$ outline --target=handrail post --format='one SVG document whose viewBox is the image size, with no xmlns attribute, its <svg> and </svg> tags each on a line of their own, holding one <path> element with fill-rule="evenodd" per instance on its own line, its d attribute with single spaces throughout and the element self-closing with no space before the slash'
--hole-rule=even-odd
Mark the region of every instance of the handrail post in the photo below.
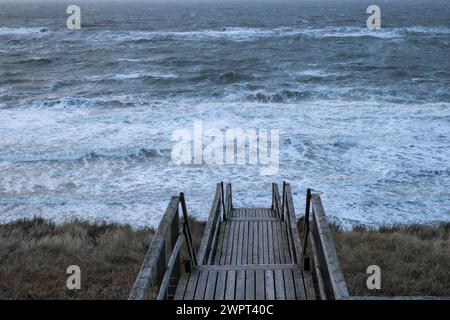
<svg viewBox="0 0 450 320">
<path fill-rule="evenodd" d="M 305 212 L 303 230 L 303 246 L 301 256 L 303 261 L 305 258 L 308 240 L 310 226 L 309 225 L 310 208 L 311 196 L 311 189 L 307 187 L 306 199 Z"/>
<path fill-rule="evenodd" d="M 223 220 L 227 219 L 226 218 L 226 209 L 225 205 L 224 188 L 224 184 L 222 180 L 221 183 L 221 198 L 223 214 Z"/>
<path fill-rule="evenodd" d="M 285 210 L 285 206 L 286 190 L 286 183 L 287 182 L 283 181 L 283 185 L 282 200 L 282 207 L 281 216 L 281 220 L 284 221 Z"/>
<path fill-rule="evenodd" d="M 272 183 L 272 202 L 271 209 L 274 210 L 275 206 L 275 183 Z"/>
<path fill-rule="evenodd" d="M 181 204 L 183 216 L 183 229 L 187 242 L 188 249 L 190 257 L 192 260 L 193 265 L 196 266 L 197 264 L 197 260 L 194 247 L 193 248 L 193 243 L 191 230 L 187 213 L 187 211 L 184 194 L 185 193 L 181 192 L 179 197 Z"/>
</svg>

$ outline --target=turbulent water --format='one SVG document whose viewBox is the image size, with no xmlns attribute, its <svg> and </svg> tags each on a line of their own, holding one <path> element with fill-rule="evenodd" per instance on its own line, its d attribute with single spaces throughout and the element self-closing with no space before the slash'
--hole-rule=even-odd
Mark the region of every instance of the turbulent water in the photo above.
<svg viewBox="0 0 450 320">
<path fill-rule="evenodd" d="M 41 216 L 60 222 L 74 217 L 131 223 L 136 226 L 157 224 L 171 195 L 185 191 L 190 212 L 199 218 L 207 218 L 216 181 L 234 182 L 234 205 L 270 206 L 270 182 L 288 180 L 292 185 L 298 215 L 303 212 L 305 188 L 309 187 L 321 192 L 326 212 L 347 225 L 360 222 L 372 225 L 407 221 L 429 222 L 450 220 L 450 1 L 376 1 L 382 12 L 382 30 L 366 29 L 366 9 L 373 1 L 324 1 L 244 2 L 223 1 L 195 2 L 81 2 L 81 30 L 66 30 L 66 2 L 0 2 L 0 223 L 26 217 Z M 179 128 L 193 129 L 194 120 L 202 120 L 204 126 L 217 129 L 238 128 L 280 129 L 280 168 L 277 175 L 262 176 L 258 165 L 177 165 L 171 159 L 172 133 Z"/>
</svg>

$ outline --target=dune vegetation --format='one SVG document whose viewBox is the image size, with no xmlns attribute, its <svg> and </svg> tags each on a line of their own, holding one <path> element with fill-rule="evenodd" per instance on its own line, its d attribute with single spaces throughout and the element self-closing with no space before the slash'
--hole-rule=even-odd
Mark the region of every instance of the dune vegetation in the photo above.
<svg viewBox="0 0 450 320">
<path fill-rule="evenodd" d="M 22 220 L 0 225 L 0 299 L 126 299 L 129 293 L 154 233 L 152 229 L 135 229 L 126 225 L 99 223 L 91 223 L 77 220 L 59 225 L 36 218 L 32 220 Z M 338 225 L 331 225 L 336 242 L 336 247 L 343 271 L 352 295 L 450 295 L 450 222 L 434 226 L 412 225 L 385 227 L 375 230 L 371 230 L 363 226 L 358 226 L 351 230 L 342 230 Z M 367 278 L 366 267 L 373 264 L 379 265 L 382 271 L 382 289 L 376 292 L 366 289 L 365 282 Z M 65 271 L 69 265 L 78 265 L 81 270 L 81 290 L 69 290 L 66 286 L 68 275 Z M 205 223 L 192 220 L 191 225 L 194 235 L 194 244 L 198 248 Z"/>
</svg>

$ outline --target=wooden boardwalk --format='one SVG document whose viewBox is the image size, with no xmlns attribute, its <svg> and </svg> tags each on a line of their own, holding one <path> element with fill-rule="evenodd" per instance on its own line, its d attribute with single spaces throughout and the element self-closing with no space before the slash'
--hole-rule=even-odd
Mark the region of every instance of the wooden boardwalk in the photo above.
<svg viewBox="0 0 450 320">
<path fill-rule="evenodd" d="M 276 211 L 269 208 L 255 209 L 232 209 L 230 217 L 221 224 L 217 243 L 209 264 L 196 267 L 191 273 L 187 273 L 181 278 L 174 299 L 193 300 L 236 300 L 316 299 L 311 272 L 304 271 L 299 265 L 295 264 L 288 235 L 286 222 L 277 217 Z"/>
<path fill-rule="evenodd" d="M 233 204 L 230 183 L 225 189 L 222 182 L 217 185 L 216 192 L 199 250 L 194 250 L 187 211 L 183 193 L 178 197 L 172 197 L 153 240 L 130 295 L 130 299 L 145 299 L 151 287 L 156 287 L 159 299 L 196 300 L 296 300 L 339 299 L 348 296 L 346 285 L 339 267 L 326 220 L 318 195 L 311 196 L 309 190 L 307 196 L 306 221 L 302 240 L 300 237 L 289 184 L 284 184 L 281 198 L 276 184 L 272 184 L 272 205 L 267 208 L 235 208 Z M 188 258 L 184 262 L 184 273 L 181 266 L 181 247 L 185 245 Z M 179 218 L 180 204 L 182 213 L 181 220 L 181 229 Z M 311 228 L 309 214 L 312 210 Z"/>
</svg>

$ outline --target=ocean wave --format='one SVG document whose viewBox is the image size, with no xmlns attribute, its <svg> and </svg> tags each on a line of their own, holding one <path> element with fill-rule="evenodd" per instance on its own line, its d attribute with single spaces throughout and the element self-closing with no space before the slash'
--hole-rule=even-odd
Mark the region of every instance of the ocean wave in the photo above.
<svg viewBox="0 0 450 320">
<path fill-rule="evenodd" d="M 169 158 L 171 150 L 167 149 L 135 148 L 137 149 L 133 149 L 122 151 L 112 151 L 102 150 L 76 153 L 46 153 L 42 152 L 38 153 L 20 154 L 17 153 L 0 155 L 0 161 L 19 163 L 32 162 L 52 162 L 73 161 L 77 162 L 96 161 L 104 159 L 109 160 L 118 160 L 122 159 L 126 160 L 137 159 L 164 158 Z"/>
<path fill-rule="evenodd" d="M 406 37 L 409 33 L 442 34 L 450 34 L 450 29 L 445 27 L 427 27 L 419 26 L 396 28 L 384 28 L 376 30 L 371 30 L 365 27 L 345 26 L 340 27 L 334 26 L 320 28 L 308 27 L 297 28 L 293 27 L 265 28 L 233 27 L 225 27 L 217 30 L 211 29 L 184 31 L 135 31 L 125 32 L 103 31 L 93 37 L 103 40 L 106 39 L 113 39 L 120 42 L 133 42 L 138 43 L 161 39 L 196 41 L 227 40 L 240 42 L 268 38 L 299 37 L 303 36 L 312 38 L 349 37 L 369 37 L 387 39 L 392 39 Z"/>
<path fill-rule="evenodd" d="M 268 93 L 261 91 L 255 92 L 246 96 L 246 100 L 254 102 L 269 103 L 281 103 L 291 101 L 307 100 L 313 96 L 312 92 L 308 91 L 302 91 L 290 90 L 284 89 L 286 90 L 281 90 L 275 93 Z"/>
<path fill-rule="evenodd" d="M 22 27 L 18 28 L 0 27 L 0 36 L 19 35 L 36 35 L 43 34 L 49 31 L 48 30 L 48 29 L 44 27 L 36 27 L 26 28 Z"/>
<path fill-rule="evenodd" d="M 138 72 L 134 73 L 124 74 L 111 74 L 95 76 L 87 77 L 86 80 L 95 82 L 98 81 L 112 80 L 121 81 L 131 80 L 160 79 L 175 79 L 179 77 L 173 73 L 153 72 L 146 72 L 144 73 Z"/>
<path fill-rule="evenodd" d="M 17 61 L 16 64 L 29 64 L 40 65 L 44 65 L 49 64 L 53 62 L 53 60 L 49 58 L 37 57 L 33 57 L 26 59 Z"/>
</svg>

